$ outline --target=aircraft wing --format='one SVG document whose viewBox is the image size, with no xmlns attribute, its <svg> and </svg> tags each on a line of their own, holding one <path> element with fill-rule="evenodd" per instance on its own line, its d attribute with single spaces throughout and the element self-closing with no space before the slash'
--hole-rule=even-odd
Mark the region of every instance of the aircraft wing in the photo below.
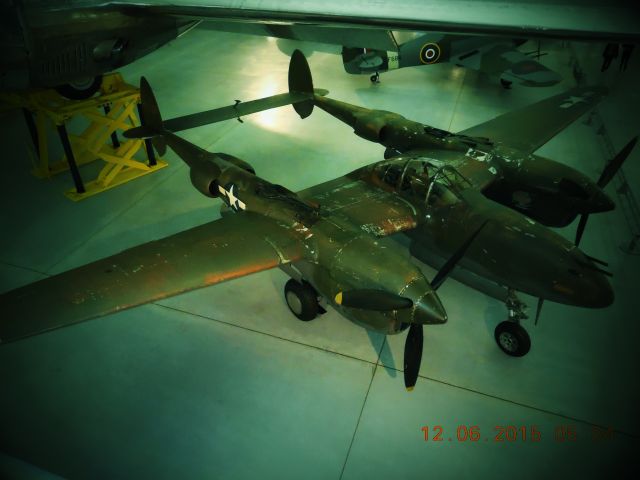
<svg viewBox="0 0 640 480">
<path fill-rule="evenodd" d="M 464 130 L 457 134 L 475 137 L 486 137 L 495 143 L 518 149 L 524 152 L 530 153 L 536 150 L 598 103 L 607 92 L 606 87 L 578 87 L 520 109 L 509 112 L 483 123 Z"/>
<path fill-rule="evenodd" d="M 370 184 L 355 176 L 348 175 L 315 186 L 297 193 L 302 199 L 320 204 L 323 210 L 335 214 L 342 214 L 363 230 L 373 235 L 381 237 L 415 228 L 417 224 L 417 213 L 413 206 L 397 194 L 391 193 Z"/>
<path fill-rule="evenodd" d="M 300 23 L 230 21 L 218 20 L 209 18 L 198 27 L 201 29 L 273 37 L 283 39 L 336 45 L 355 46 L 365 45 L 368 47 L 386 51 L 396 49 L 397 45 L 392 32 L 382 28 L 339 28 L 322 25 L 309 25 Z"/>
<path fill-rule="evenodd" d="M 270 36 L 298 37 L 343 45 L 345 38 L 356 29 L 372 29 L 423 31 L 443 31 L 468 34 L 497 34 L 509 37 L 539 37 L 636 43 L 640 35 L 640 28 L 633 8 L 621 0 L 594 0 L 587 2 L 559 2 L 552 0 L 525 1 L 519 2 L 451 0 L 419 0 L 348 2 L 341 0 L 233 0 L 118 0 L 112 4 L 126 6 L 131 10 L 144 9 L 152 13 L 174 15 L 182 17 L 232 22 L 252 22 L 272 26 L 265 29 Z M 309 31 L 317 31 L 320 27 L 329 29 L 334 33 L 317 38 L 309 37 Z M 350 45 L 390 50 L 382 44 L 371 42 Z M 104 0 L 75 0 L 69 4 L 102 4 Z"/>
<path fill-rule="evenodd" d="M 16 289 L 0 295 L 0 342 L 8 342 L 171 296 L 278 266 L 302 258 L 303 247 L 290 230 L 267 218 L 248 212 L 242 212 L 157 240 L 140 245 L 103 259 Z"/>
<path fill-rule="evenodd" d="M 550 86 L 560 82 L 563 77 L 516 49 L 513 43 L 506 43 L 502 40 L 496 43 L 492 43 L 478 48 L 474 48 L 457 56 L 452 56 L 451 62 L 495 76 L 499 77 L 508 81 L 514 81 L 529 86 Z"/>
</svg>

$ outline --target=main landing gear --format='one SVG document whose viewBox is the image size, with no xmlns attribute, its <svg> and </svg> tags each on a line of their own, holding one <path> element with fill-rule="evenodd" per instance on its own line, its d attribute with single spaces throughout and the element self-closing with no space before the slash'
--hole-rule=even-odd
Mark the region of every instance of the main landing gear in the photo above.
<svg viewBox="0 0 640 480">
<path fill-rule="evenodd" d="M 521 357 L 525 355 L 529 352 L 531 345 L 530 337 L 527 332 L 520 324 L 521 320 L 528 318 L 528 316 L 525 312 L 526 306 L 516 295 L 514 291 L 510 289 L 506 303 L 509 314 L 509 319 L 498 324 L 494 332 L 495 339 L 500 349 L 505 353 L 511 356 L 517 357 Z"/>
<path fill-rule="evenodd" d="M 501 84 L 504 89 L 511 89 L 511 87 L 513 83 L 512 81 L 509 81 L 501 78 L 500 81 Z"/>
<path fill-rule="evenodd" d="M 376 72 L 376 73 L 370 76 L 370 81 L 374 84 L 380 83 L 379 77 L 380 78 L 379 72 Z"/>
<path fill-rule="evenodd" d="M 318 301 L 318 294 L 312 286 L 304 280 L 300 282 L 294 279 L 290 279 L 285 285 L 284 290 L 286 303 L 293 314 L 299 319 L 303 321 L 309 321 L 314 319 L 320 313 L 324 312 Z"/>
</svg>

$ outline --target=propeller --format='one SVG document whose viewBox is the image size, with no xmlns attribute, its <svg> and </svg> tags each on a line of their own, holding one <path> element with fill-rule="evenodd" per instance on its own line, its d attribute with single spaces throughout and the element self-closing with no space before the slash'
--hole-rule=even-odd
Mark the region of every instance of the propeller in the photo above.
<svg viewBox="0 0 640 480">
<path fill-rule="evenodd" d="M 544 298 L 541 297 L 538 299 L 536 313 L 534 324 L 535 325 L 537 326 L 540 316 L 541 312 L 544 302 Z"/>
<path fill-rule="evenodd" d="M 411 299 L 383 290 L 371 289 L 357 289 L 337 293 L 334 300 L 338 304 L 346 307 L 379 311 L 390 311 L 410 308 L 414 305 Z"/>
<path fill-rule="evenodd" d="M 423 327 L 421 324 L 411 323 L 405 342 L 404 359 L 404 379 L 406 388 L 408 391 L 412 391 L 416 383 L 419 372 L 423 349 Z"/>
<path fill-rule="evenodd" d="M 626 144 L 624 148 L 612 159 L 608 163 L 605 167 L 600 177 L 597 182 L 597 186 L 603 190 L 614 177 L 625 161 L 637 142 L 638 138 L 637 136 Z M 588 212 L 581 216 L 576 232 L 575 245 L 578 246 L 583 235 L 589 216 Z"/>
<path fill-rule="evenodd" d="M 423 349 L 423 324 L 412 323 L 406 336 L 404 355 L 404 378 L 405 386 L 408 391 L 412 391 L 417 381 L 420 367 Z M 459 248 L 447 261 L 439 271 L 431 282 L 432 289 L 436 291 L 445 281 L 460 260 L 465 254 L 468 248 L 488 222 L 486 219 L 482 224 Z"/>
</svg>

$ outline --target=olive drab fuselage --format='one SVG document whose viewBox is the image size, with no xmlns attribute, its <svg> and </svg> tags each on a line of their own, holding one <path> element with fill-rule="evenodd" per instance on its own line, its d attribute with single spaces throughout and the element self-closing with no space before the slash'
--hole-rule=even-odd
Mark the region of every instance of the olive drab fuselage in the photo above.
<svg viewBox="0 0 640 480">
<path fill-rule="evenodd" d="M 256 176 L 244 166 L 239 166 L 234 157 L 209 154 L 206 161 L 215 163 L 220 172 L 215 180 L 211 179 L 211 190 L 216 191 L 227 206 L 224 215 L 239 214 L 249 212 L 268 217 L 296 233 L 305 248 L 305 257 L 293 265 L 314 288 L 347 318 L 365 327 L 386 333 L 399 333 L 410 323 L 435 324 L 447 322 L 443 306 L 420 269 L 412 263 L 409 255 L 392 242 L 387 242 L 363 230 L 338 213 L 324 211 L 322 206 L 301 200 L 296 194 L 279 185 L 273 184 Z M 413 308 L 383 312 L 345 307 L 336 303 L 334 299 L 339 292 L 364 288 L 382 290 L 394 293 L 412 300 Z M 207 171 L 206 164 L 199 163 L 191 168 Z"/>
<path fill-rule="evenodd" d="M 411 252 L 417 259 L 424 259 L 426 251 L 447 258 L 484 222 L 489 220 L 481 235 L 469 248 L 460 264 L 471 271 L 502 285 L 542 298 L 561 303 L 589 307 L 605 307 L 613 302 L 613 292 L 605 276 L 596 264 L 571 242 L 549 228 L 568 225 L 579 214 L 600 212 L 614 209 L 614 203 L 590 178 L 570 167 L 534 154 L 523 153 L 504 145 L 492 143 L 489 139 L 458 135 L 412 121 L 392 112 L 372 110 L 317 96 L 316 105 L 354 128 L 356 135 L 387 147 L 385 154 L 388 159 L 352 172 L 349 176 L 397 193 L 414 206 L 419 213 L 416 228 L 404 232 L 411 238 Z"/>
</svg>

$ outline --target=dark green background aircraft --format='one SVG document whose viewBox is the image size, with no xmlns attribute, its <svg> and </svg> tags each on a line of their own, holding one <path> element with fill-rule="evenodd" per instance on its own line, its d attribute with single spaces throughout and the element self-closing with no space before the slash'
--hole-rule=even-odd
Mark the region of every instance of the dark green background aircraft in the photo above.
<svg viewBox="0 0 640 480">
<path fill-rule="evenodd" d="M 508 88 L 514 81 L 526 86 L 551 86 L 561 81 L 561 76 L 516 48 L 527 41 L 502 37 L 453 35 L 435 32 L 418 35 L 414 35 L 405 41 L 398 42 L 397 48 L 391 51 L 367 48 L 342 47 L 342 57 L 345 70 L 352 74 L 371 74 L 371 82 L 379 82 L 379 73 L 400 68 L 430 65 L 447 62 L 475 70 L 499 79 L 503 87 Z M 400 31 L 397 39 L 403 38 Z"/>
</svg>

